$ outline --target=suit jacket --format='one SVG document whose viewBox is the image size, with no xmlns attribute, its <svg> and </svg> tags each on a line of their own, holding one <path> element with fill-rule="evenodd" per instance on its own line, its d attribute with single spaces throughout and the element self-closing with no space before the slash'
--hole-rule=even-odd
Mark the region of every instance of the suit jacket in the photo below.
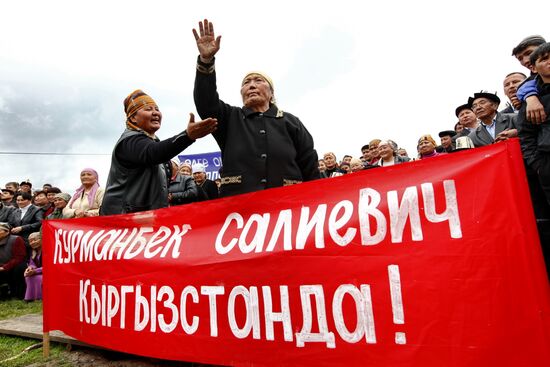
<svg viewBox="0 0 550 367">
<path fill-rule="evenodd" d="M 6 222 L 8 223 L 13 227 L 19 226 L 20 222 L 20 214 L 18 213 L 16 208 L 9 206 L 7 206 L 2 203 L 0 203 L 0 222 Z"/>
<path fill-rule="evenodd" d="M 28 237 L 31 233 L 36 232 L 40 230 L 41 224 L 43 217 L 43 210 L 36 206 L 31 204 L 27 211 L 21 220 L 20 226 L 22 227 L 22 231 L 17 234 L 25 239 L 27 243 Z M 21 216 L 21 208 L 17 208 L 17 215 L 19 219 Z"/>
<path fill-rule="evenodd" d="M 497 112 L 495 119 L 495 136 L 507 129 L 516 129 L 517 114 L 504 114 Z M 483 124 L 480 124 L 475 130 L 468 135 L 471 139 L 475 147 L 485 146 L 494 143 L 494 140 L 488 132 Z"/>
</svg>

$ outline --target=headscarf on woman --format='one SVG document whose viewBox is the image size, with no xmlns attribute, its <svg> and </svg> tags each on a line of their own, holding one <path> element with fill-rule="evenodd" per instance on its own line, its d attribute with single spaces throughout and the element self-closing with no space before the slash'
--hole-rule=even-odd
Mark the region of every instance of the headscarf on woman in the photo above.
<svg viewBox="0 0 550 367">
<path fill-rule="evenodd" d="M 94 202 L 96 194 L 97 191 L 100 185 L 99 184 L 98 174 L 97 171 L 92 168 L 84 168 L 81 172 L 81 173 L 86 172 L 92 173 L 96 180 L 90 191 L 87 196 L 89 205 L 92 206 Z M 81 197 L 86 188 L 83 184 L 78 188 L 77 187 L 76 191 L 68 205 L 71 208 L 73 203 L 77 198 Z"/>
<path fill-rule="evenodd" d="M 144 133 L 154 140 L 156 136 L 145 131 L 137 126 L 131 122 L 130 118 L 136 114 L 138 110 L 145 107 L 149 105 L 153 106 L 157 106 L 156 102 L 148 95 L 139 88 L 128 95 L 123 102 L 126 115 L 126 127 L 131 130 L 140 131 Z"/>
</svg>

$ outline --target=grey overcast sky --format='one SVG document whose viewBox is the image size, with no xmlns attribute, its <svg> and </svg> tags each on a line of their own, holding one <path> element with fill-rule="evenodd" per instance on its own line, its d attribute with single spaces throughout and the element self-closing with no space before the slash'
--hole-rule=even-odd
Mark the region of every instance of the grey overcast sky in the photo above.
<svg viewBox="0 0 550 367">
<path fill-rule="evenodd" d="M 191 30 L 205 17 L 214 22 L 216 33 L 222 36 L 221 49 L 217 56 L 218 91 L 225 102 L 240 106 L 239 86 L 243 75 L 250 70 L 262 70 L 272 77 L 279 107 L 299 117 L 313 135 L 318 153 L 334 151 L 339 159 L 345 154 L 359 156 L 361 146 L 373 138 L 392 139 L 414 155 L 418 136 L 429 132 L 436 138 L 439 131 L 452 128 L 455 122 L 454 109 L 475 92 L 482 89 L 496 91 L 503 98 L 502 82 L 506 74 L 515 71 L 527 72 L 511 54 L 512 48 L 526 36 L 538 33 L 550 39 L 549 26 L 550 2 L 546 1 L 396 1 L 374 2 L 345 0 L 333 1 L 155 1 L 2 1 L 0 36 L 0 183 L 30 179 L 35 187 L 49 182 L 72 194 L 79 185 L 79 172 L 84 166 L 98 169 L 101 185 L 105 185 L 112 148 L 124 128 L 123 98 L 134 89 L 142 89 L 155 99 L 163 112 L 163 124 L 157 135 L 163 140 L 186 128 L 189 112 L 195 111 L 192 95 L 197 49 Z M 219 150 L 211 136 L 194 143 L 186 152 L 191 154 Z M 76 153 L 90 155 L 68 155 L 4 154 L 6 152 Z"/>
</svg>

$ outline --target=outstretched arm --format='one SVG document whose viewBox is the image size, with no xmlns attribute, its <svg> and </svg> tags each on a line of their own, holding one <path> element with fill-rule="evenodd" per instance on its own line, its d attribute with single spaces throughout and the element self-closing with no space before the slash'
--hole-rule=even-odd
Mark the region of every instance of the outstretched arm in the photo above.
<svg viewBox="0 0 550 367">
<path fill-rule="evenodd" d="M 213 23 L 208 21 L 206 18 L 204 21 L 199 23 L 199 32 L 195 29 L 193 29 L 193 33 L 195 38 L 200 55 L 200 60 L 205 63 L 211 63 L 216 53 L 219 51 L 220 47 L 221 36 L 215 37 L 214 28 Z"/>
</svg>

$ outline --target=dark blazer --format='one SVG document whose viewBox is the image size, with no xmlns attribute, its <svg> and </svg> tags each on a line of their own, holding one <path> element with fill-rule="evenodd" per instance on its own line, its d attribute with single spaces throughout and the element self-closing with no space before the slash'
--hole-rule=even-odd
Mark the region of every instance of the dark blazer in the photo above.
<svg viewBox="0 0 550 367">
<path fill-rule="evenodd" d="M 219 196 L 218 188 L 215 182 L 211 180 L 207 179 L 206 179 L 201 186 L 197 185 L 197 186 L 199 193 L 198 192 L 199 201 L 217 199 Z"/>
<path fill-rule="evenodd" d="M 3 203 L 0 203 L 0 222 L 6 222 L 8 223 L 13 227 L 11 228 L 19 226 L 20 222 L 20 212 L 17 212 L 17 209 L 13 207 L 4 205 Z"/>
<path fill-rule="evenodd" d="M 31 205 L 21 220 L 20 225 L 22 227 L 22 231 L 17 234 L 25 239 L 25 242 L 28 242 L 28 237 L 31 233 L 39 231 L 41 227 L 41 223 L 43 218 L 43 210 L 36 206 L 31 204 Z M 21 210 L 19 207 L 16 214 L 18 218 L 21 216 Z"/>
<path fill-rule="evenodd" d="M 495 119 L 496 119 L 495 124 L 495 136 L 507 129 L 516 129 L 517 114 L 504 114 L 497 112 Z M 475 147 L 478 147 L 488 145 L 494 143 L 494 140 L 488 132 L 483 124 L 480 124 L 475 130 L 468 135 L 471 139 Z"/>
<path fill-rule="evenodd" d="M 185 204 L 197 201 L 199 196 L 199 191 L 194 181 L 193 177 L 189 176 L 185 176 L 178 173 L 174 179 L 170 182 L 168 191 L 172 194 L 171 205 L 178 205 Z"/>
</svg>

